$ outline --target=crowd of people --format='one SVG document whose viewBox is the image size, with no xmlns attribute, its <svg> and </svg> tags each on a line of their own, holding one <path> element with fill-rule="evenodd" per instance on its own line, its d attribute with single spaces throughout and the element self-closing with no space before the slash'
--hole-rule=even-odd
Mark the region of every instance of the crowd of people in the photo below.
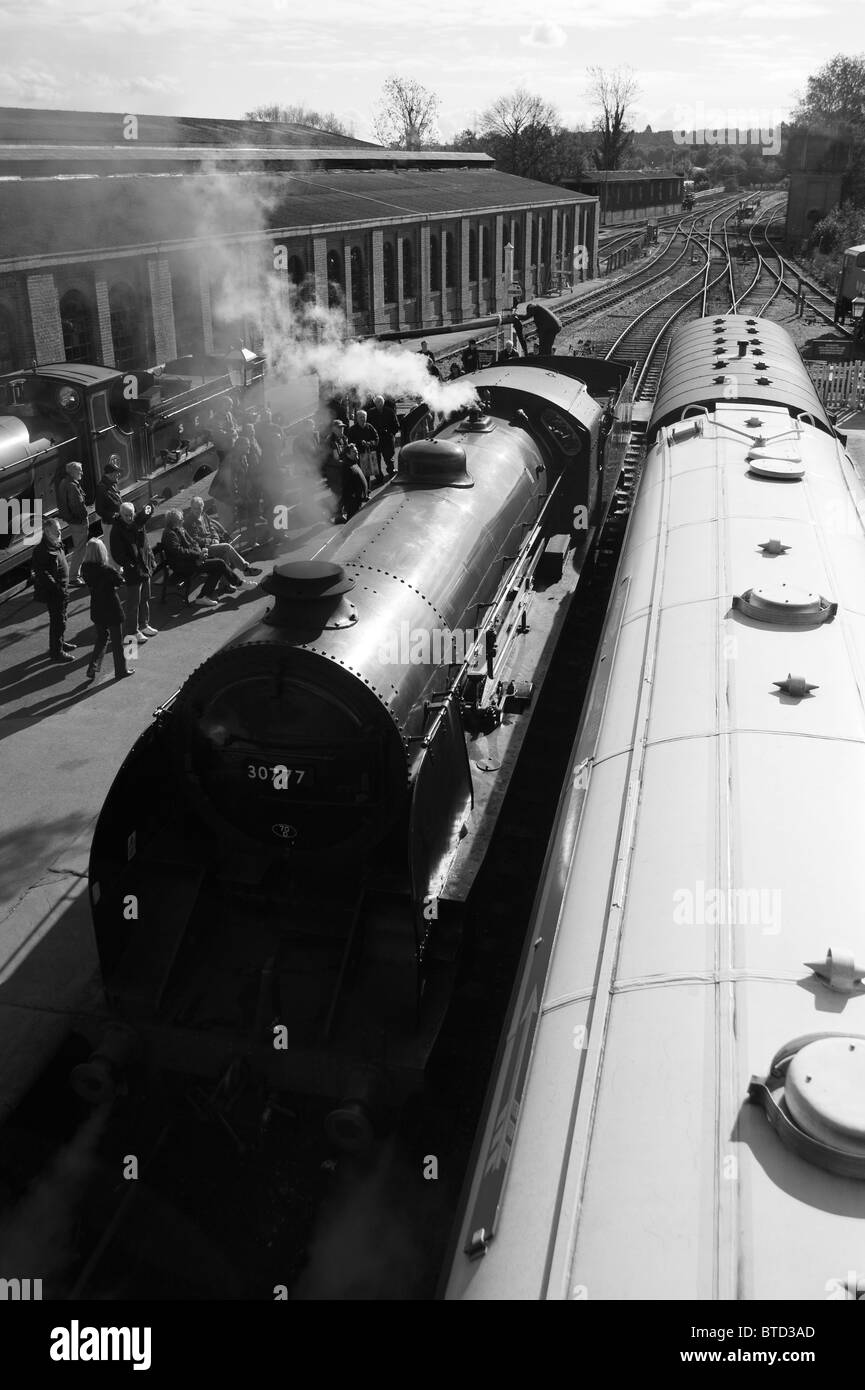
<svg viewBox="0 0 865 1390">
<path fill-rule="evenodd" d="M 330 433 L 320 446 L 321 471 L 334 500 L 334 521 L 348 521 L 369 497 L 371 491 L 386 482 L 395 473 L 401 434 L 395 401 L 376 394 L 364 407 L 349 397 L 334 397 L 330 403 L 332 422 Z"/>
<path fill-rule="evenodd" d="M 59 520 L 52 517 L 44 523 L 42 536 L 34 548 L 32 566 L 34 597 L 47 606 L 49 622 L 49 660 L 59 663 L 72 663 L 76 644 L 67 639 L 66 630 L 70 590 L 86 586 L 90 592 L 89 613 L 96 635 L 87 671 L 88 682 L 97 680 L 108 645 L 112 650 L 115 679 L 123 679 L 136 673 L 127 663 L 132 646 L 136 650 L 159 633 L 150 622 L 151 580 L 157 564 L 147 528 L 155 507 L 150 502 L 136 511 L 132 503 L 123 501 L 118 485 L 119 467 L 109 461 L 95 489 L 94 510 L 101 526 L 102 536 L 93 536 L 82 483 L 82 465 L 70 460 L 57 487 L 58 515 L 71 531 L 73 545 L 68 558 L 64 551 Z M 194 496 L 185 515 L 175 508 L 167 513 L 161 542 L 165 561 L 180 578 L 203 578 L 198 604 L 215 609 L 220 598 L 229 596 L 261 571 L 247 563 L 212 512 L 216 504 Z"/>
</svg>

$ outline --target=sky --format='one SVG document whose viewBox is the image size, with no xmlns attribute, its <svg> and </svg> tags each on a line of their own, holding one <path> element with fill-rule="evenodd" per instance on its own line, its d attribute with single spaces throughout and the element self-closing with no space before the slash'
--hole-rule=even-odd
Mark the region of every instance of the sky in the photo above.
<svg viewBox="0 0 865 1390">
<path fill-rule="evenodd" d="M 515 0 L 430 0 L 410 8 L 401 0 L 239 0 L 111 0 L 0 0 L 0 105 L 238 118 L 262 102 L 298 103 L 335 112 L 353 125 L 356 136 L 372 140 L 372 116 L 385 79 L 394 74 L 415 78 L 439 96 L 439 135 L 445 140 L 471 125 L 495 98 L 521 85 L 555 103 L 564 125 L 589 126 L 593 113 L 586 68 L 631 67 L 640 91 L 631 119 L 635 129 L 696 129 L 731 124 L 739 112 L 765 128 L 788 116 L 808 77 L 837 52 L 865 50 L 865 11 L 858 0 L 585 0 L 537 8 Z"/>
</svg>

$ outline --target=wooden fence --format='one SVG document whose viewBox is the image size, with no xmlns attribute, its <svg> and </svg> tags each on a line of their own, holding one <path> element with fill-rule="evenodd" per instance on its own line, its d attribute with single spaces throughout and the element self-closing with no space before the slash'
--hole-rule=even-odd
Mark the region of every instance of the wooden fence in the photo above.
<svg viewBox="0 0 865 1390">
<path fill-rule="evenodd" d="M 818 394 L 827 410 L 832 411 L 846 408 L 865 409 L 865 360 L 840 362 L 807 362 L 807 367 Z"/>
</svg>

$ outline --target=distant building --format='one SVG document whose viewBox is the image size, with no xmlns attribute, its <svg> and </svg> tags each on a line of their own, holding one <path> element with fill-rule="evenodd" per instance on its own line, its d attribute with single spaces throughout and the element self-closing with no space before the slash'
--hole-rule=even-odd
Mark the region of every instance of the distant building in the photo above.
<svg viewBox="0 0 865 1390">
<path fill-rule="evenodd" d="M 286 290 L 290 282 L 319 303 L 344 307 L 350 331 L 357 335 L 451 323 L 510 307 L 509 284 L 503 279 L 506 243 L 513 245 L 514 278 L 528 297 L 568 278 L 589 278 L 596 260 L 598 206 L 596 197 L 499 172 L 486 154 L 384 149 L 355 139 L 288 125 L 0 108 L 0 372 L 56 361 L 88 361 L 122 369 L 157 363 L 190 353 L 221 352 L 240 340 L 260 351 L 263 333 L 241 288 L 266 274 Z"/>
</svg>

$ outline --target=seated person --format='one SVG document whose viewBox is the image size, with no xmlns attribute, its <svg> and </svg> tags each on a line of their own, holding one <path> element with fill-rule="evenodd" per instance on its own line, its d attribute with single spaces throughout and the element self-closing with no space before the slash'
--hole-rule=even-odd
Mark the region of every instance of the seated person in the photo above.
<svg viewBox="0 0 865 1390">
<path fill-rule="evenodd" d="M 197 601 L 199 605 L 213 608 L 217 606 L 213 596 L 222 580 L 233 590 L 242 587 L 243 581 L 236 578 L 222 559 L 208 558 L 206 549 L 196 543 L 183 526 L 183 518 L 180 510 L 172 509 L 166 513 L 166 524 L 162 539 L 163 552 L 167 563 L 172 571 L 181 578 L 189 578 L 197 574 L 204 574 L 205 580 L 200 596 Z"/>
<path fill-rule="evenodd" d="M 207 558 L 216 558 L 222 560 L 233 570 L 238 570 L 247 576 L 253 576 L 261 573 L 260 569 L 250 566 L 230 542 L 227 531 L 214 516 L 208 514 L 203 497 L 195 496 L 192 501 L 184 517 L 185 529 L 195 542 L 206 550 Z"/>
</svg>

